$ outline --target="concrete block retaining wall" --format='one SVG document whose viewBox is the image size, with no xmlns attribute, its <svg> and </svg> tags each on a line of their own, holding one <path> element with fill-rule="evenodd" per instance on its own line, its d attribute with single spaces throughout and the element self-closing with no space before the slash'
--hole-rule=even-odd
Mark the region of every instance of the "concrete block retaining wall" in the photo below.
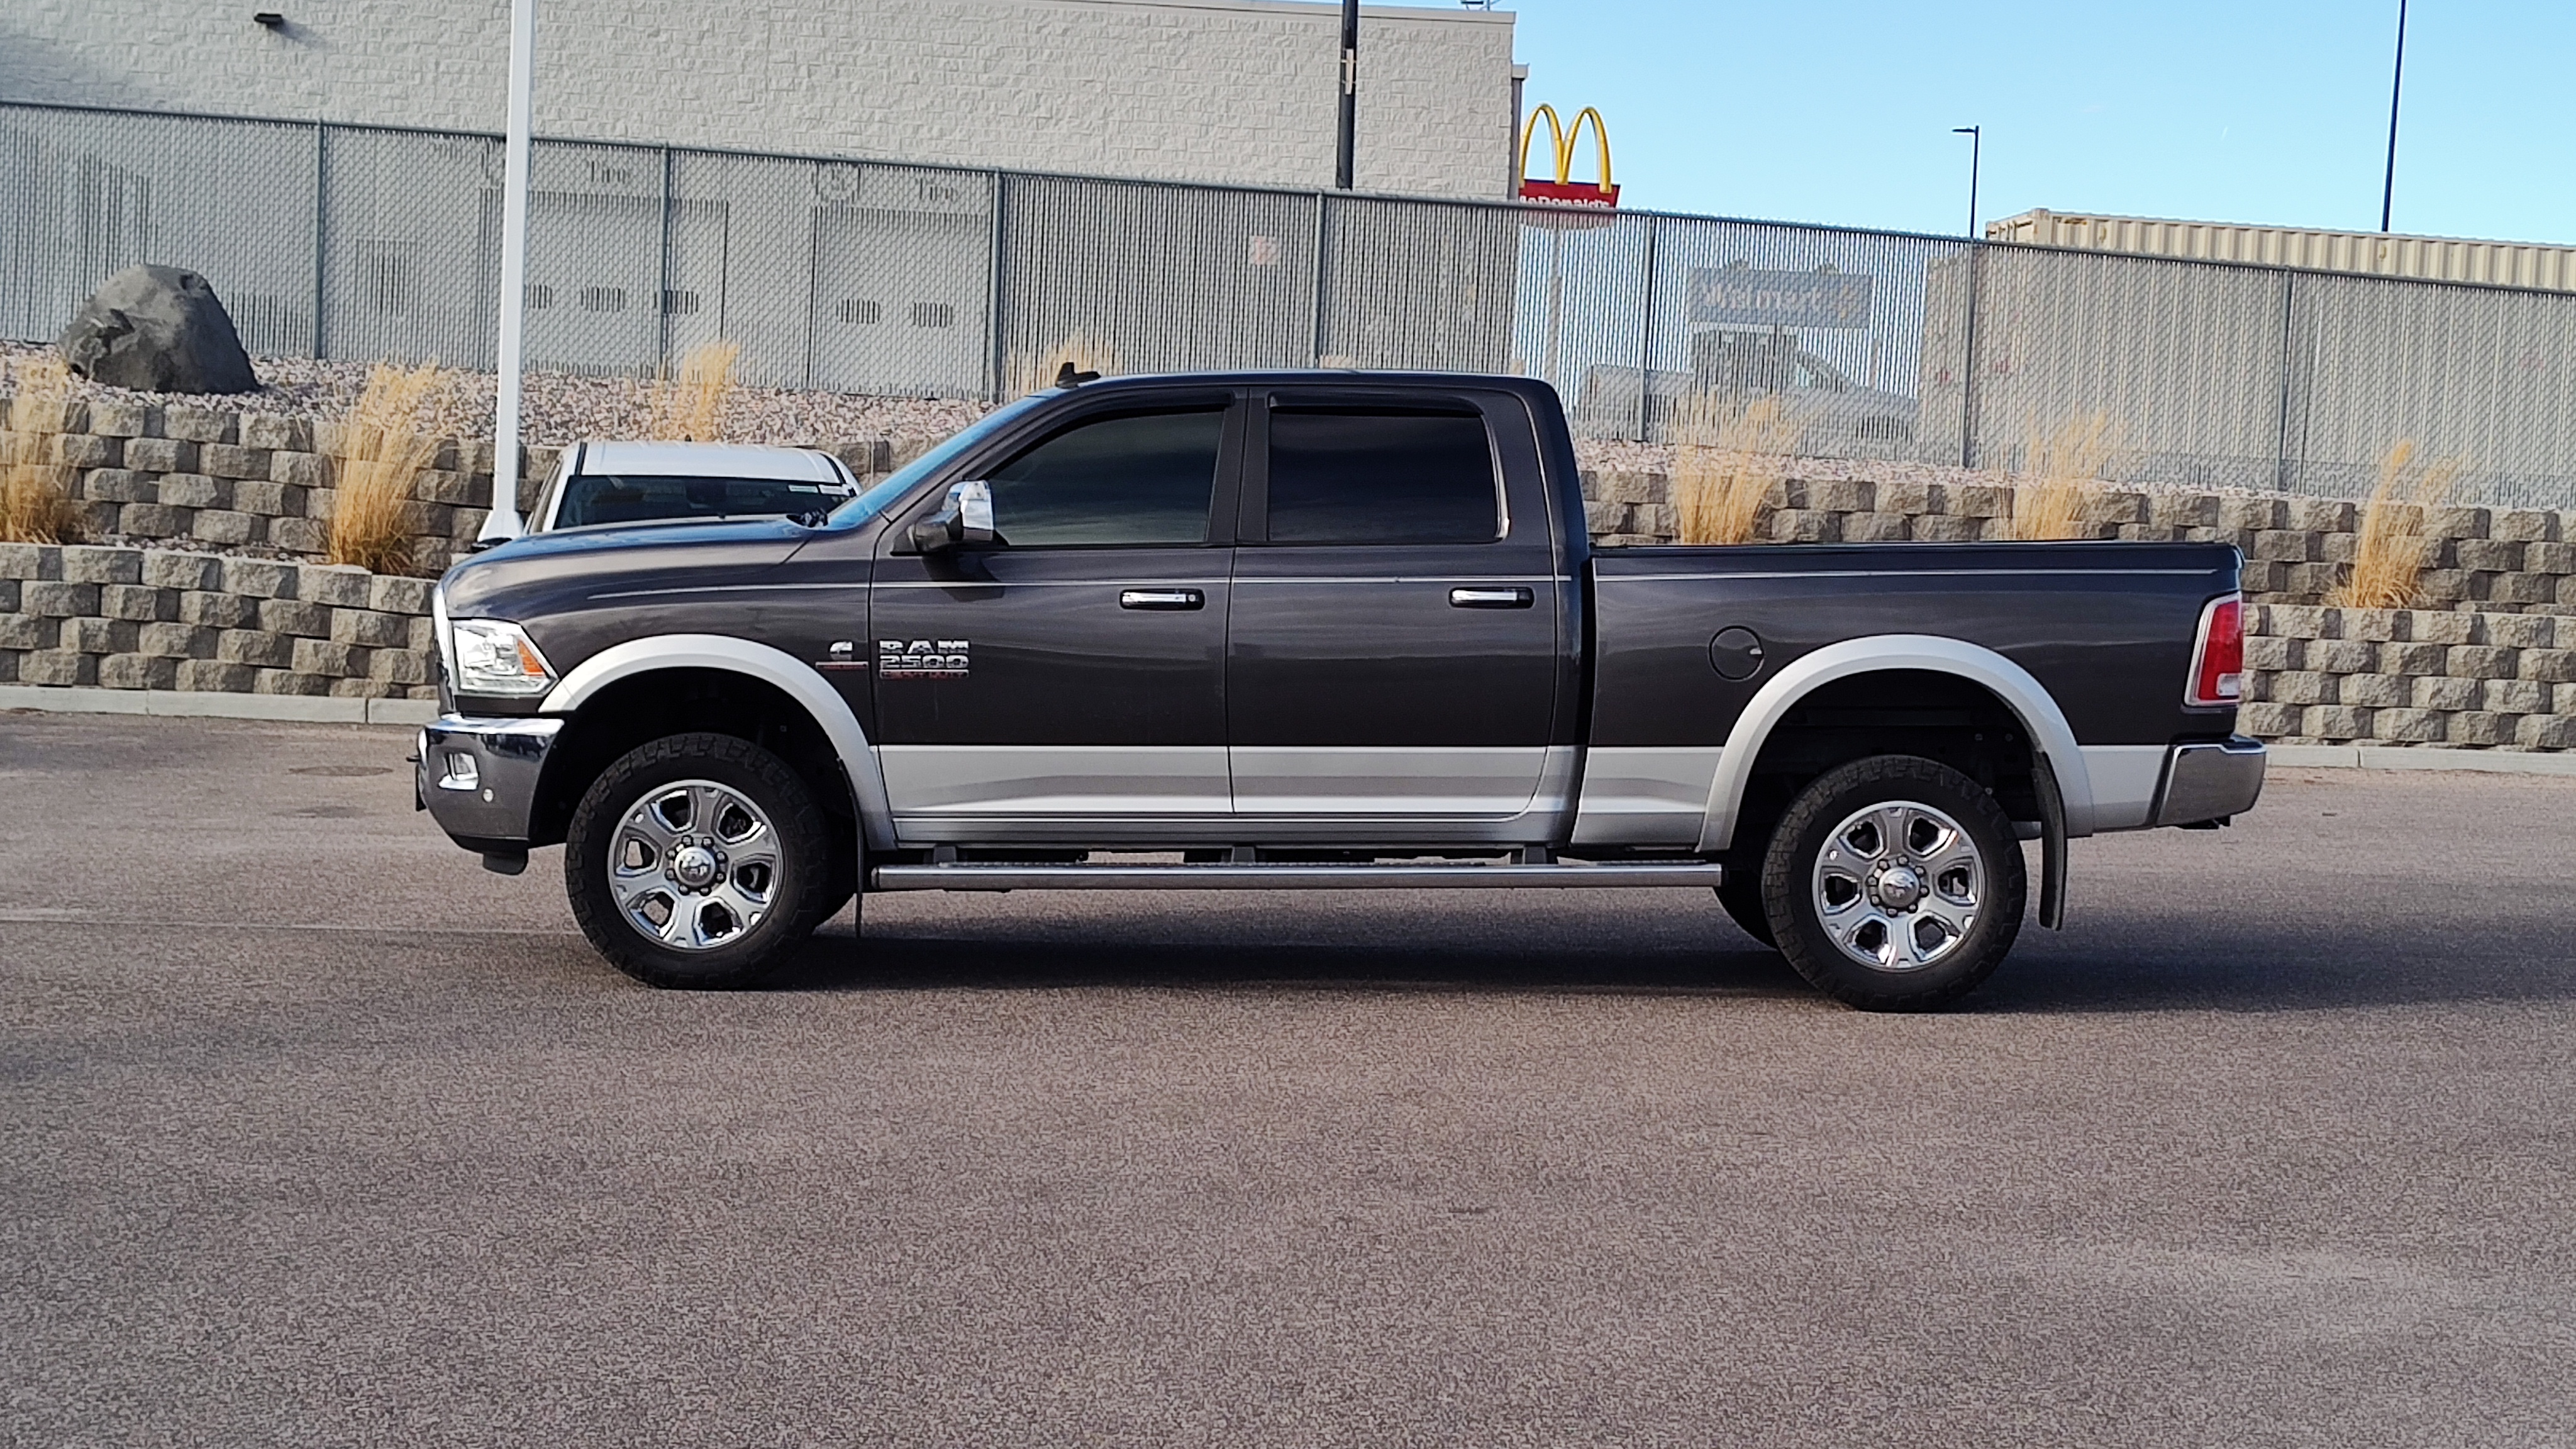
<svg viewBox="0 0 2576 1449">
<path fill-rule="evenodd" d="M 0 544 L 0 683 L 353 698 L 434 699 L 430 581 L 339 567 L 154 549 Z M 2535 750 L 2576 749 L 2576 617 L 2449 610 L 2358 610 L 2256 604 L 2248 614 L 2246 733 L 2294 743 L 2371 743 Z"/>
<path fill-rule="evenodd" d="M 2249 616 L 2246 732 L 2281 741 L 2557 750 L 2576 748 L 2576 616 L 2576 566 L 2576 513 L 2441 508 L 2428 521 L 2435 555 L 2421 582 L 2425 609 L 2355 610 L 2319 607 L 2353 553 L 2359 509 L 2351 501 L 2104 488 L 2093 510 L 2101 537 L 2232 542 L 2245 553 Z M 0 544 L 0 684 L 402 699 L 433 697 L 428 581 L 299 562 L 155 548 Z M 324 551 L 334 492 L 327 458 L 336 424 L 191 404 L 77 403 L 59 443 L 87 526 L 97 533 L 317 557 Z M 1766 532 L 1775 541 L 1966 541 L 2007 535 L 2013 494 L 2005 485 L 1862 479 L 1793 479 L 1775 490 Z M 481 528 L 490 487 L 490 444 L 447 442 L 414 490 L 418 558 L 433 570 Z M 1591 528 L 1608 545 L 1669 541 L 1676 523 L 1666 474 L 1602 469 L 1582 475 Z M 890 470 L 900 455 L 885 439 L 831 447 L 862 476 Z M 556 464 L 556 449 L 530 449 L 523 503 Z"/>
<path fill-rule="evenodd" d="M 2315 605 L 2339 584 L 2356 548 L 2359 506 L 2339 499 L 2105 488 L 2093 500 L 2098 537 L 2149 541 L 2233 542 L 2244 554 L 2247 597 L 2270 603 Z M 2576 613 L 2576 513 L 2458 507 L 2433 510 L 2426 532 L 2434 554 L 2418 585 L 2426 607 L 2505 613 Z M 1780 542 L 1967 541 L 2009 537 L 2013 490 L 2005 485 L 1794 479 L 1774 489 L 1765 536 Z M 1668 477 L 1662 473 L 1587 470 L 1583 476 L 1589 522 L 1597 540 L 1613 545 L 1670 542 L 1678 528 Z"/>
<path fill-rule="evenodd" d="M 2262 605 L 2249 608 L 2246 693 L 2239 729 L 2270 740 L 2295 743 L 2372 743 L 2554 750 L 2576 748 L 2576 617 L 2467 611 L 2338 609 L 2309 606 Z"/>
<path fill-rule="evenodd" d="M 86 534 L 136 540 L 184 539 L 218 548 L 268 550 L 317 559 L 326 553 L 336 488 L 330 458 L 340 424 L 187 404 L 120 402 L 73 403 L 56 459 L 76 470 L 72 490 Z M 446 440 L 414 485 L 409 510 L 414 556 L 422 573 L 436 574 L 478 534 L 488 513 L 493 455 L 491 442 Z M 892 468 L 893 444 L 881 439 L 827 446 L 863 477 Z M 558 463 L 560 448 L 528 448 L 519 491 L 526 507 Z"/>
<path fill-rule="evenodd" d="M 58 457 L 76 470 L 73 491 L 87 532 L 134 542 L 168 539 L 317 558 L 325 554 L 335 494 L 329 458 L 339 424 L 210 406 L 105 401 L 73 405 Z M 2109 539 L 2231 541 L 2245 553 L 2247 596 L 2265 603 L 2320 604 L 2340 580 L 2356 545 L 2359 508 L 2348 500 L 2106 488 L 2094 499 L 2098 534 Z M 2576 513 L 2465 507 L 2438 509 L 2429 521 L 2434 555 L 2419 584 L 2426 607 L 2502 613 L 2576 613 Z M 2004 485 L 1860 479 L 1793 479 L 1775 490 L 1765 535 L 1775 541 L 1964 541 L 2008 536 L 2013 490 Z M 422 573 L 438 573 L 482 528 L 491 492 L 491 443 L 449 440 L 415 484 L 411 509 L 416 560 Z M 1597 541 L 1611 546 L 1671 541 L 1677 527 L 1669 478 L 1661 472 L 1597 469 L 1582 474 L 1590 525 Z M 876 439 L 819 445 L 864 477 L 888 472 L 913 449 Z M 560 449 L 528 449 L 520 490 L 525 507 L 556 465 Z"/>
<path fill-rule="evenodd" d="M 342 567 L 138 548 L 0 544 L 0 683 L 355 698 L 435 698 L 430 581 Z"/>
</svg>

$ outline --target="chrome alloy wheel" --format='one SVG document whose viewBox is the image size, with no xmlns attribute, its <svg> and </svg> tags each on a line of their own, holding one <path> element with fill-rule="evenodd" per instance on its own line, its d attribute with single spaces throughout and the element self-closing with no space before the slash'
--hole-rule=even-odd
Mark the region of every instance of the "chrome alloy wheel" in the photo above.
<svg viewBox="0 0 2576 1449">
<path fill-rule="evenodd" d="M 760 808 L 734 788 L 701 778 L 656 787 L 633 806 L 619 824 L 607 865 L 610 890 L 628 924 L 663 945 L 683 950 L 707 950 L 731 943 L 758 925 L 770 910 L 781 870 L 776 830 Z"/>
<path fill-rule="evenodd" d="M 1988 871 L 1972 839 L 1957 821 L 1939 809 L 1909 801 L 1886 801 L 1855 812 L 1834 828 L 1813 868 L 1811 884 L 1817 916 L 1827 936 L 1850 958 L 1878 970 L 1909 971 L 1928 967 L 1950 955 L 1972 931 L 1982 906 Z"/>
</svg>

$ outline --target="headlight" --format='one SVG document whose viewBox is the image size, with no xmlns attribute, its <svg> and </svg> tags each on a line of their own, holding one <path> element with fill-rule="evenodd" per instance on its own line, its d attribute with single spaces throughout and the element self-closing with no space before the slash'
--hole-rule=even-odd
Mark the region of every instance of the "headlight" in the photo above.
<svg viewBox="0 0 2576 1449">
<path fill-rule="evenodd" d="M 517 624 L 498 620 L 461 619 L 451 624 L 457 675 L 453 687 L 458 694 L 505 696 L 540 696 L 552 687 L 557 676 Z"/>
</svg>

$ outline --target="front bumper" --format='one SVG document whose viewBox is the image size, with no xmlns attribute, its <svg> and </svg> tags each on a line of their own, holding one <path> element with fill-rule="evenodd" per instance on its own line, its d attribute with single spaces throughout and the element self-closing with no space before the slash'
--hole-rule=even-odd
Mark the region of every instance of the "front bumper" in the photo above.
<svg viewBox="0 0 2576 1449">
<path fill-rule="evenodd" d="M 560 716 L 488 717 L 444 715 L 423 729 L 419 743 L 417 797 L 441 828 L 461 845 L 484 851 L 524 849 L 531 837 L 531 823 L 544 764 L 565 721 Z"/>
<path fill-rule="evenodd" d="M 2152 819 L 2155 826 L 2180 826 L 2222 820 L 2252 808 L 2261 794 L 2268 752 L 2260 741 L 2236 735 L 2226 741 L 2182 744 L 2172 750 Z"/>
</svg>

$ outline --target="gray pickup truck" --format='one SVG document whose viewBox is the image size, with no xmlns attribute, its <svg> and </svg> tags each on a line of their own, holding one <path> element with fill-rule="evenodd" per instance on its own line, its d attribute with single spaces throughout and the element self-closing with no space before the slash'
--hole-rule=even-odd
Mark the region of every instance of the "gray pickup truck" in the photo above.
<svg viewBox="0 0 2576 1449">
<path fill-rule="evenodd" d="M 2222 824 L 2257 800 L 2265 752 L 2234 732 L 2241 652 L 2238 554 L 2226 545 L 2109 543 L 1590 548 L 1571 438 L 1555 392 L 1531 379 L 1460 375 L 1297 372 L 1080 381 L 1009 405 L 830 511 L 768 519 L 597 524 L 538 533 L 457 565 L 437 592 L 445 714 L 422 734 L 418 796 L 445 832 L 505 874 L 560 841 L 571 907 L 591 942 L 623 971 L 660 986 L 730 985 L 756 976 L 860 890 L 1711 887 L 1735 921 L 1839 1000 L 1870 1009 L 1935 1007 L 1975 987 L 2007 954 L 2027 910 L 2024 841 L 2039 841 L 2039 921 L 2059 924 L 2068 841 L 2102 831 Z"/>
</svg>

